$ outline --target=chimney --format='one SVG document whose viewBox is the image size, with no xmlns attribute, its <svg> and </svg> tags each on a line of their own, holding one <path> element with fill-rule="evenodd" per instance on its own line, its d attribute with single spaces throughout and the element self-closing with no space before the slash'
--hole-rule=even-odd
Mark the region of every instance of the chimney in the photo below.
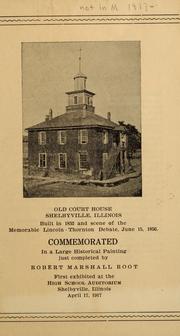
<svg viewBox="0 0 180 336">
<path fill-rule="evenodd" d="M 50 107 L 49 112 L 49 119 L 50 121 L 53 117 L 53 111 Z"/>
<path fill-rule="evenodd" d="M 49 121 L 49 114 L 45 116 L 45 121 Z"/>
<path fill-rule="evenodd" d="M 118 121 L 119 125 L 122 125 L 120 126 L 124 125 L 124 121 Z"/>
<path fill-rule="evenodd" d="M 107 112 L 107 118 L 110 122 L 111 118 L 111 113 L 109 112 Z"/>
</svg>

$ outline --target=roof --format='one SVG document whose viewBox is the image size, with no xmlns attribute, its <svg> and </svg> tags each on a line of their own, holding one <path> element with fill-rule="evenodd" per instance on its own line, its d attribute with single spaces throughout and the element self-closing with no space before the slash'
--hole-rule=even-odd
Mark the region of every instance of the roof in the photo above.
<svg viewBox="0 0 180 336">
<path fill-rule="evenodd" d="M 87 79 L 87 76 L 80 71 L 80 72 L 75 75 L 74 78 L 74 79 L 77 78 L 82 78 L 80 77 L 85 78 Z"/>
<path fill-rule="evenodd" d="M 100 126 L 101 127 L 114 128 L 118 126 L 118 125 L 110 120 L 107 119 L 92 112 L 87 112 L 86 110 L 86 114 L 85 118 L 82 111 L 77 111 L 75 112 L 67 112 L 52 119 L 37 124 L 31 127 L 27 128 L 27 129 L 31 130 L 38 129 L 59 128 L 83 127 L 85 126 L 90 127 L 94 126 L 96 127 Z"/>
<path fill-rule="evenodd" d="M 127 129 L 125 125 L 119 125 L 115 127 L 115 130 L 125 132 L 127 132 Z"/>
<path fill-rule="evenodd" d="M 90 95 L 94 95 L 96 94 L 91 91 L 84 89 L 81 90 L 75 90 L 66 92 L 66 94 L 69 94 L 76 93 L 74 94 L 79 93 L 85 93 L 83 92 L 90 94 Z"/>
</svg>

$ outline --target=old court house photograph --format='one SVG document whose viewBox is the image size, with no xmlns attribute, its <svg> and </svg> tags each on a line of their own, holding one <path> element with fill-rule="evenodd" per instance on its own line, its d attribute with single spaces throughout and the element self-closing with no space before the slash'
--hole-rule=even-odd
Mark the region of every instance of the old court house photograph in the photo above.
<svg viewBox="0 0 180 336">
<path fill-rule="evenodd" d="M 88 197 L 141 196 L 141 142 L 140 121 L 141 117 L 140 102 L 140 42 L 60 42 L 58 43 L 23 43 L 22 48 L 23 116 L 23 151 L 24 197 Z"/>
</svg>

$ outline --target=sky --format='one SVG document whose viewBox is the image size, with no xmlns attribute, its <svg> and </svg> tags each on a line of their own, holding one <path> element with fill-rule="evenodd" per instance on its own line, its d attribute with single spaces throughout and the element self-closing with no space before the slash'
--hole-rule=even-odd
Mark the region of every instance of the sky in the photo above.
<svg viewBox="0 0 180 336">
<path fill-rule="evenodd" d="M 73 77 L 78 71 L 78 66 L 79 50 L 81 47 L 82 63 L 81 68 L 83 73 L 87 76 L 87 90 L 94 92 L 96 94 L 94 98 L 95 113 L 102 116 L 107 117 L 107 112 L 111 112 L 111 119 L 115 122 L 122 121 L 134 125 L 141 131 L 141 71 L 140 42 L 136 41 L 110 42 L 86 42 L 79 41 L 75 42 L 41 42 L 23 43 L 22 52 L 22 71 L 23 115 L 23 129 L 43 121 L 50 108 L 52 108 L 54 117 L 64 113 L 67 102 L 67 96 L 65 92 L 70 91 L 74 89 L 74 82 Z"/>
</svg>

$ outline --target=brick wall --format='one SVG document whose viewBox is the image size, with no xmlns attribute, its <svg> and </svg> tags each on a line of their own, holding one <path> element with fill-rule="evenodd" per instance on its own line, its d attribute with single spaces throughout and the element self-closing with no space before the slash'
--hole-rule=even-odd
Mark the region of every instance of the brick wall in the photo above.
<svg viewBox="0 0 180 336">
<path fill-rule="evenodd" d="M 97 179 L 102 169 L 102 156 L 103 152 L 109 153 L 112 147 L 113 138 L 113 134 L 111 130 L 109 130 L 109 139 L 108 144 L 103 144 L 103 128 L 88 128 L 88 144 L 78 144 L 78 129 L 67 129 L 66 132 L 67 137 L 66 144 L 62 145 L 58 144 L 57 137 L 57 130 L 50 130 L 46 131 L 46 145 L 39 145 L 38 140 L 38 130 L 29 131 L 29 146 L 28 150 L 29 154 L 29 174 L 32 175 L 48 176 L 71 175 L 83 176 L 85 174 L 81 171 L 79 171 L 79 160 L 78 153 L 81 151 L 87 151 L 89 160 L 89 168 L 87 174 L 94 176 Z M 67 153 L 67 168 L 63 170 L 59 169 L 58 160 L 58 153 Z M 47 168 L 38 168 L 39 160 L 39 153 L 47 153 Z"/>
</svg>

